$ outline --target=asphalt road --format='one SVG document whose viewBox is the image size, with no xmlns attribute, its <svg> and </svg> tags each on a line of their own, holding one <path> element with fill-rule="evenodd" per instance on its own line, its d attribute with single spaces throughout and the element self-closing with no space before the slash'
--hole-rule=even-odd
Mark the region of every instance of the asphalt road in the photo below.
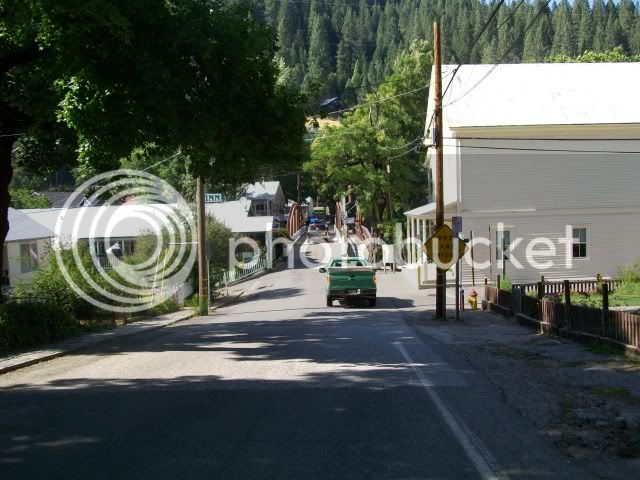
<svg viewBox="0 0 640 480">
<path fill-rule="evenodd" d="M 325 307 L 322 274 L 297 262 L 296 268 L 284 270 L 251 281 L 241 303 L 218 310 L 213 316 L 197 318 L 157 331 L 135 336 L 1 376 L 0 381 L 0 479 L 52 479 L 127 478 L 288 479 L 361 479 L 590 478 L 589 473 L 560 454 L 516 410 L 506 404 L 498 389 L 435 339 L 411 328 L 426 314 L 415 306 L 409 291 L 393 275 L 381 279 L 378 308 L 344 306 Z M 318 266 L 321 246 L 312 246 L 302 254 L 310 266 Z"/>
</svg>

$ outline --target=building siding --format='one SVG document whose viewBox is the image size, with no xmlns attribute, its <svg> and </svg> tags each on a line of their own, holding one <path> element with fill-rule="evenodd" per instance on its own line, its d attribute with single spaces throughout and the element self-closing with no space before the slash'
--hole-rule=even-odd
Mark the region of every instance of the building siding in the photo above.
<svg viewBox="0 0 640 480">
<path fill-rule="evenodd" d="M 464 238 L 469 238 L 472 229 L 475 240 L 481 237 L 488 238 L 491 226 L 492 267 L 475 271 L 476 283 L 481 283 L 485 277 L 494 278 L 496 274 L 504 274 L 495 257 L 495 233 L 499 222 L 503 223 L 505 228 L 511 232 L 511 240 L 522 238 L 521 242 L 513 249 L 513 257 L 523 265 L 522 269 L 515 268 L 515 263 L 507 260 L 507 274 L 513 282 L 530 282 L 539 280 L 542 274 L 548 279 L 592 278 L 599 273 L 606 276 L 617 277 L 620 267 L 636 261 L 640 255 L 640 209 L 626 213 L 606 212 L 594 213 L 584 209 L 570 215 L 536 214 L 504 214 L 488 217 L 475 218 L 469 217 L 464 220 Z M 588 232 L 587 251 L 587 258 L 573 259 L 569 269 L 566 263 L 567 245 L 558 241 L 565 236 L 566 225 L 577 226 L 585 226 Z M 556 251 L 554 256 L 537 258 L 539 262 L 550 260 L 553 264 L 552 268 L 538 269 L 528 263 L 526 259 L 526 247 L 533 239 L 541 237 L 550 239 L 555 246 Z M 478 245 L 474 247 L 475 263 L 481 263 L 489 260 L 489 246 Z M 468 252 L 462 264 L 463 283 L 468 284 L 471 279 L 470 255 Z"/>
</svg>

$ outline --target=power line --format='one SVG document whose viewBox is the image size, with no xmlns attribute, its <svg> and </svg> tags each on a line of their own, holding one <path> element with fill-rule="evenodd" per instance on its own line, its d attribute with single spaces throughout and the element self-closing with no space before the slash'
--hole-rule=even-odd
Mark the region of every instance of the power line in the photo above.
<svg viewBox="0 0 640 480">
<path fill-rule="evenodd" d="M 429 88 L 431 84 L 427 84 L 420 87 L 416 89 L 380 99 L 375 101 L 358 104 L 351 107 L 330 112 L 326 113 L 328 115 L 347 112 L 355 109 L 360 107 L 373 105 L 396 98 L 414 93 Z"/>
<path fill-rule="evenodd" d="M 640 141 L 640 138 L 590 138 L 548 137 L 443 137 L 444 139 L 459 140 L 490 140 L 513 141 L 534 141 L 538 140 L 543 141 L 621 141 L 619 140 L 627 141 Z"/>
<path fill-rule="evenodd" d="M 521 0 L 518 4 L 513 10 L 510 16 L 505 19 L 497 28 L 497 30 L 498 30 L 507 23 L 510 19 L 514 17 L 517 10 L 524 4 L 526 0 Z"/>
<path fill-rule="evenodd" d="M 411 153 L 417 152 L 417 147 L 419 146 L 414 146 L 414 147 L 406 151 L 394 156 L 387 157 L 387 160 L 391 160 L 402 157 Z"/>
<path fill-rule="evenodd" d="M 481 77 L 473 86 L 457 98 L 449 102 L 445 106 L 449 106 L 457 102 L 466 96 L 472 91 L 490 75 L 507 57 L 518 44 L 514 41 L 509 48 L 505 52 L 486 74 Z M 533 26 L 541 16 L 552 0 L 547 0 L 541 7 L 540 9 L 531 21 L 525 28 L 518 38 L 518 40 L 522 39 Z"/>
<path fill-rule="evenodd" d="M 492 12 L 482 28 L 473 41 L 469 49 L 469 52 L 473 51 L 478 42 L 493 20 L 497 14 L 501 6 L 504 4 L 505 0 L 500 0 Z M 455 68 L 451 77 L 446 87 L 443 92 L 442 97 L 443 98 L 445 97 L 457 73 L 463 64 L 461 61 Z M 514 16 L 515 11 L 510 15 Z"/>
<path fill-rule="evenodd" d="M 386 145 L 381 145 L 382 148 L 392 150 L 396 150 L 406 148 L 423 138 L 421 135 L 413 140 L 404 145 L 395 147 L 385 146 Z"/>
<path fill-rule="evenodd" d="M 519 151 L 548 152 L 574 153 L 611 154 L 640 154 L 640 151 L 610 150 L 581 150 L 575 149 L 553 148 L 516 147 L 489 146 L 467 145 L 444 145 L 442 146 L 457 148 L 480 149 L 496 150 Z"/>
<path fill-rule="evenodd" d="M 13 137 L 21 136 L 27 134 L 24 132 L 20 133 L 10 134 L 0 134 L 0 138 Z"/>
<path fill-rule="evenodd" d="M 423 77 L 423 74 L 417 74 L 413 75 L 408 75 L 395 80 L 383 81 L 382 82 L 372 83 L 360 86 L 346 87 L 342 90 L 358 89 L 388 84 L 397 83 L 403 81 L 407 79 L 414 78 Z M 449 71 L 445 76 L 445 77 L 451 74 Z"/>
<path fill-rule="evenodd" d="M 163 163 L 176 157 L 182 153 L 180 149 L 175 153 L 175 154 L 160 161 L 155 163 L 154 164 L 143 169 L 140 171 L 146 171 L 155 167 Z"/>
</svg>

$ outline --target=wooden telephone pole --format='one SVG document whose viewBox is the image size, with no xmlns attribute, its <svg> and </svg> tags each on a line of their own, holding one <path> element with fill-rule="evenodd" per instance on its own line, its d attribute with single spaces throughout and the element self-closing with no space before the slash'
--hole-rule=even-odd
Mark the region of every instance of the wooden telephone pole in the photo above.
<svg viewBox="0 0 640 480">
<path fill-rule="evenodd" d="M 438 22 L 434 22 L 433 29 L 434 53 L 434 60 L 433 64 L 434 72 L 434 123 L 435 135 L 434 135 L 436 154 L 435 175 L 436 176 L 435 187 L 436 219 L 436 230 L 444 224 L 443 174 L 443 138 L 442 127 L 443 123 L 442 100 L 441 57 L 440 30 Z M 446 271 L 437 266 L 436 283 L 436 319 L 446 319 Z"/>
<path fill-rule="evenodd" d="M 207 315 L 209 307 L 208 276 L 208 271 L 206 245 L 206 226 L 205 203 L 205 195 L 202 177 L 197 177 L 196 190 L 197 214 L 197 220 L 198 276 L 199 298 L 199 315 Z"/>
</svg>

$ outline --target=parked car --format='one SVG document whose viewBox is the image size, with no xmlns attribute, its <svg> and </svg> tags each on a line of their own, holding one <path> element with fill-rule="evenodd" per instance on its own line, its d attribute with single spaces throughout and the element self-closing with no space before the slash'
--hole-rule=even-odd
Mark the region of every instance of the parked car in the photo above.
<svg viewBox="0 0 640 480">
<path fill-rule="evenodd" d="M 370 265 L 367 260 L 361 257 L 336 257 L 331 259 L 327 265 L 319 269 L 320 272 L 326 274 L 326 300 L 327 306 L 332 306 L 334 300 L 365 299 L 371 307 L 376 306 L 376 297 L 377 291 L 375 270 Z"/>
</svg>

